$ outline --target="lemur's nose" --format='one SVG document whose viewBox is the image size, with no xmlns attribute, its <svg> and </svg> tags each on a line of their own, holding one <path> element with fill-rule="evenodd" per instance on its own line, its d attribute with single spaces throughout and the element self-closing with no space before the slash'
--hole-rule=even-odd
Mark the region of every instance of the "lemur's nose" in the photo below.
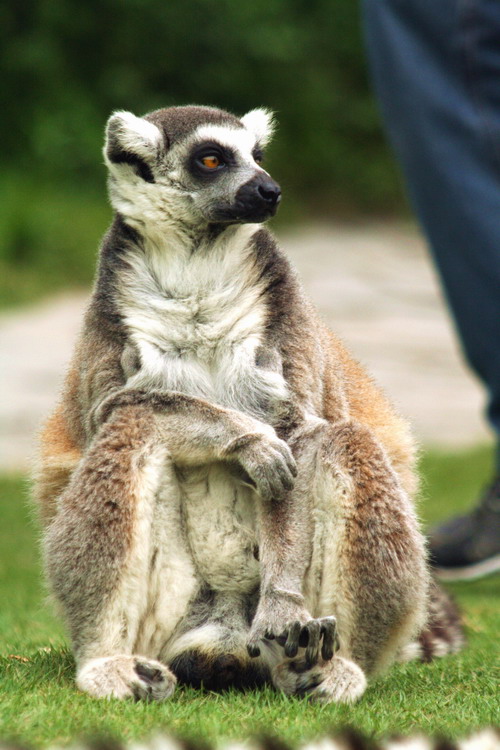
<svg viewBox="0 0 500 750">
<path fill-rule="evenodd" d="M 260 222 L 265 221 L 276 213 L 281 197 L 281 190 L 279 185 L 268 175 L 261 171 L 245 183 L 241 185 L 236 194 L 235 199 L 235 212 L 236 216 L 239 221 Z"/>
<path fill-rule="evenodd" d="M 274 206 L 280 201 L 281 197 L 281 190 L 279 185 L 272 180 L 268 180 L 258 186 L 258 192 L 262 199 L 266 201 L 270 205 Z"/>
</svg>

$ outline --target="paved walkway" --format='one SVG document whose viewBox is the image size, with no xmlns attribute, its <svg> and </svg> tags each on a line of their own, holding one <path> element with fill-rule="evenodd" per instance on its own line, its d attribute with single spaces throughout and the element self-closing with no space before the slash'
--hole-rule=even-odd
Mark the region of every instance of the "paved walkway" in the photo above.
<svg viewBox="0 0 500 750">
<path fill-rule="evenodd" d="M 423 443 L 450 447 L 467 446 L 489 438 L 481 416 L 483 396 L 477 383 L 464 367 L 423 241 L 411 226 L 387 224 L 363 225 L 323 225 L 303 228 L 281 238 L 281 242 L 300 271 L 305 287 L 330 325 L 343 337 L 357 357 L 364 363 L 397 404 L 401 412 L 411 419 L 418 437 Z M 69 358 L 85 302 L 84 295 L 63 295 L 31 308 L 0 315 L 0 470 L 24 470 L 28 465 L 36 429 L 55 401 L 65 366 Z"/>
</svg>

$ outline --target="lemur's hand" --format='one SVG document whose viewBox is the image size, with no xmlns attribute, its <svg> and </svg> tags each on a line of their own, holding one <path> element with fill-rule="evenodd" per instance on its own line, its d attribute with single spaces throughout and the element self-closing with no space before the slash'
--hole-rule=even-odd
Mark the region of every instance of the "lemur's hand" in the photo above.
<svg viewBox="0 0 500 750">
<path fill-rule="evenodd" d="M 235 441 L 231 446 L 230 451 L 238 461 L 255 486 L 256 490 L 264 500 L 279 500 L 285 492 L 292 489 L 297 475 L 297 467 L 290 449 L 286 443 L 275 435 L 253 433 L 243 436 Z"/>
</svg>

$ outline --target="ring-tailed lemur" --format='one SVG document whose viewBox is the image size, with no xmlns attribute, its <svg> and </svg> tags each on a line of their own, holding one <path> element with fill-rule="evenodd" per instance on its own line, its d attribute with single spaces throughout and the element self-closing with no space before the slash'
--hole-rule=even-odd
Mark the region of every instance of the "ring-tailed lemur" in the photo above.
<svg viewBox="0 0 500 750">
<path fill-rule="evenodd" d="M 96 283 L 60 404 L 43 431 L 36 494 L 44 521 L 45 568 L 70 630 L 77 666 L 77 686 L 95 696 L 166 698 L 179 680 L 209 687 L 258 684 L 266 679 L 288 694 L 308 693 L 323 701 L 353 701 L 363 693 L 367 681 L 398 657 L 423 651 L 425 657 L 459 648 L 461 635 L 456 615 L 437 588 L 430 598 L 425 548 L 411 501 L 416 488 L 413 442 L 407 427 L 358 364 L 318 318 L 289 263 L 262 222 L 276 212 L 281 190 L 261 165 L 263 148 L 271 136 L 272 118 L 265 110 L 253 110 L 240 119 L 217 109 L 191 106 L 159 110 L 141 118 L 122 111 L 109 118 L 105 151 L 114 221 L 103 242 Z M 335 654 L 336 625 L 341 648 Z"/>
</svg>

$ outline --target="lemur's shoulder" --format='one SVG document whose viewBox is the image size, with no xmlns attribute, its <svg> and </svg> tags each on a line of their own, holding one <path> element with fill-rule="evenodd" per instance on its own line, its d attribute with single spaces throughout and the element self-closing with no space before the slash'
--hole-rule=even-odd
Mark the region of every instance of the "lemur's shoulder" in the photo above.
<svg viewBox="0 0 500 750">
<path fill-rule="evenodd" d="M 127 245 L 131 240 L 131 235 L 121 219 L 117 216 L 106 234 L 101 245 L 99 272 L 82 321 L 81 327 L 64 381 L 62 390 L 56 406 L 41 428 L 38 438 L 38 449 L 33 468 L 34 484 L 34 498 L 41 521 L 44 525 L 50 522 L 56 511 L 56 499 L 66 486 L 86 447 L 86 436 L 84 423 L 86 406 L 86 385 L 92 381 L 92 371 L 99 372 L 101 380 L 107 380 L 118 372 L 125 336 L 120 317 L 117 311 L 113 291 Z"/>
</svg>

